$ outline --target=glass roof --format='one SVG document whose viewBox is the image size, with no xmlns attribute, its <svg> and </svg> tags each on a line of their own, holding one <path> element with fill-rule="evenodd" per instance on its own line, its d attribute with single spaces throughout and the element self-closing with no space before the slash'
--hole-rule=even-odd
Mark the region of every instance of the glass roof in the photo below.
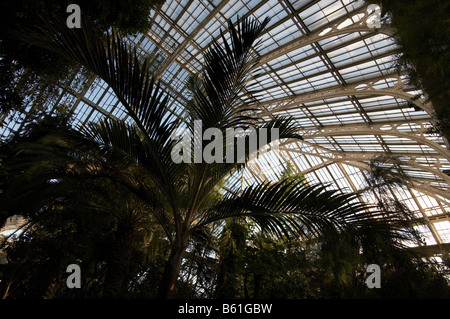
<svg viewBox="0 0 450 319">
<path fill-rule="evenodd" d="M 396 72 L 395 63 L 399 50 L 392 37 L 393 31 L 387 23 L 378 29 L 367 26 L 366 6 L 362 0 L 272 0 L 268 1 L 216 0 L 167 0 L 161 8 L 150 13 L 153 27 L 146 33 L 129 39 L 139 46 L 138 53 L 155 56 L 159 62 L 156 74 L 172 97 L 170 108 L 174 115 L 182 117 L 187 96 L 184 81 L 190 75 L 200 71 L 204 53 L 211 40 L 219 37 L 220 31 L 226 29 L 228 19 L 236 20 L 237 16 L 249 15 L 261 21 L 266 17 L 272 18 L 262 36 L 258 52 L 260 56 L 260 73 L 254 80 L 256 88 L 261 94 L 258 105 L 262 115 L 286 114 L 294 117 L 304 141 L 283 140 L 278 151 L 271 151 L 249 164 L 242 174 L 230 177 L 228 187 L 242 187 L 255 182 L 277 180 L 286 163 L 291 163 L 296 171 L 301 172 L 309 182 L 319 182 L 344 191 L 359 191 L 367 188 L 366 172 L 370 159 L 381 154 L 388 154 L 401 160 L 400 169 L 412 179 L 404 188 L 390 188 L 391 196 L 401 201 L 414 212 L 426 243 L 432 245 L 450 243 L 449 185 L 450 177 L 444 171 L 450 170 L 450 153 L 443 138 L 427 133 L 431 125 L 430 106 L 423 100 L 411 100 L 418 91 L 406 84 L 406 73 Z M 117 98 L 102 80 L 93 78 L 80 85 L 73 85 L 63 88 L 63 93 L 57 103 L 64 103 L 75 110 L 76 124 L 80 126 L 106 116 L 121 118 L 127 117 Z M 4 137 L 19 128 L 21 121 L 10 120 L 0 132 Z M 361 200 L 374 201 L 377 195 L 369 189 L 361 195 Z M 48 105 L 49 113 L 55 105 Z"/>
</svg>

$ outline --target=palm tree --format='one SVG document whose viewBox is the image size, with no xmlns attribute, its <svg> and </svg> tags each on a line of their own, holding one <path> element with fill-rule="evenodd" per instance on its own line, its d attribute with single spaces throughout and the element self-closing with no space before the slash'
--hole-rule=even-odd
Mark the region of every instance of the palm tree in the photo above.
<svg viewBox="0 0 450 319">
<path fill-rule="evenodd" d="M 195 122 L 201 120 L 203 132 L 209 128 L 218 128 L 226 136 L 227 129 L 254 127 L 259 135 L 262 129 L 279 128 L 279 138 L 302 138 L 296 132 L 295 123 L 291 118 L 274 117 L 268 120 L 258 115 L 257 108 L 253 107 L 256 97 L 251 95 L 252 78 L 257 70 L 257 39 L 270 20 L 259 22 L 246 18 L 239 19 L 236 25 L 229 21 L 228 34 L 222 33 L 221 39 L 213 42 L 206 52 L 203 71 L 190 82 L 192 94 L 190 102 L 186 106 L 187 118 L 183 121 L 174 117 L 169 110 L 169 96 L 163 89 L 161 83 L 155 80 L 150 71 L 150 59 L 141 59 L 134 49 L 130 49 L 120 35 L 114 32 L 102 35 L 85 19 L 81 29 L 68 29 L 63 21 L 56 18 L 18 36 L 31 43 L 42 46 L 75 61 L 101 78 L 110 86 L 134 123 L 128 124 L 120 120 L 108 119 L 90 125 L 82 130 L 84 136 L 71 144 L 74 150 L 92 162 L 92 176 L 106 176 L 122 185 L 142 201 L 147 210 L 164 230 L 171 248 L 159 286 L 158 298 L 167 298 L 173 294 L 184 256 L 194 233 L 211 224 L 231 217 L 254 220 L 262 230 L 277 236 L 315 236 L 330 228 L 340 230 L 359 227 L 367 221 L 376 220 L 379 214 L 369 210 L 352 194 L 342 194 L 320 185 L 309 185 L 300 180 L 283 180 L 278 182 L 253 185 L 238 192 L 228 191 L 221 198 L 214 197 L 214 190 L 229 174 L 243 169 L 251 155 L 248 143 L 244 153 L 245 161 L 241 162 L 227 160 L 231 154 L 222 155 L 216 162 L 208 163 L 194 160 L 176 163 L 172 160 L 172 151 L 183 142 L 182 138 L 174 139 L 174 132 L 182 126 L 193 136 L 198 133 Z M 234 138 L 233 143 L 236 157 L 238 141 Z M 270 136 L 265 144 L 270 143 L 274 136 Z M 204 141 L 199 146 L 202 150 L 206 145 Z M 224 139 L 222 145 L 226 148 L 228 142 Z M 384 216 L 383 222 L 388 222 L 389 216 Z"/>
<path fill-rule="evenodd" d="M 0 198 L 0 225 L 11 215 L 23 215 L 27 221 L 24 227 L 25 233 L 18 241 L 8 247 L 10 259 L 9 277 L 14 279 L 17 269 L 20 276 L 14 282 L 13 288 L 19 292 L 21 286 L 33 287 L 23 292 L 24 296 L 47 297 L 53 296 L 59 288 L 54 283 L 60 282 L 67 291 L 63 280 L 57 280 L 64 272 L 68 264 L 78 261 L 83 269 L 83 279 L 88 280 L 90 275 L 88 269 L 92 263 L 103 264 L 97 272 L 97 282 L 102 282 L 100 295 L 107 297 L 123 296 L 128 278 L 131 274 L 130 266 L 140 246 L 144 246 L 148 234 L 155 236 L 153 216 L 143 209 L 143 204 L 120 183 L 116 183 L 111 174 L 106 177 L 99 174 L 91 159 L 97 148 L 89 149 L 88 141 L 81 134 L 70 127 L 67 115 L 47 116 L 38 122 L 28 124 L 21 132 L 0 146 L 0 151 L 5 157 L 5 191 Z M 76 143 L 84 138 L 84 152 L 78 152 L 72 143 Z M 89 285 L 83 285 L 87 289 Z"/>
</svg>

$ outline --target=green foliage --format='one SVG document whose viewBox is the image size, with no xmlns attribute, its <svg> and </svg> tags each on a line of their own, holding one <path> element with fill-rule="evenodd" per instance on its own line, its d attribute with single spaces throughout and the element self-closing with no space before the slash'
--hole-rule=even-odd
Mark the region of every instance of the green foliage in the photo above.
<svg viewBox="0 0 450 319">
<path fill-rule="evenodd" d="M 355 264 L 374 261 L 381 250 L 383 258 L 402 248 L 400 239 L 409 238 L 404 231 L 403 217 L 388 211 L 373 211 L 357 200 L 357 194 L 342 194 L 321 185 L 310 185 L 297 176 L 289 176 L 278 182 L 252 185 L 238 191 L 222 189 L 226 176 L 243 168 L 244 163 L 173 163 L 171 152 L 178 141 L 171 136 L 178 124 L 168 109 L 168 98 L 160 83 L 151 76 L 151 58 L 141 59 L 120 34 L 113 31 L 106 34 L 91 21 L 86 20 L 81 30 L 68 30 L 63 19 L 57 19 L 33 30 L 24 30 L 19 38 L 47 49 L 79 64 L 107 82 L 133 121 L 106 119 L 77 130 L 71 128 L 69 118 L 51 117 L 32 123 L 2 146 L 8 179 L 1 198 L 2 220 L 17 213 L 28 218 L 30 227 L 22 238 L 9 248 L 10 263 L 2 271 L 11 296 L 68 297 L 166 297 L 170 296 L 209 297 L 345 297 L 350 286 L 364 287 L 356 273 Z M 204 71 L 190 83 L 192 94 L 185 125 L 192 131 L 192 121 L 201 119 L 205 128 L 220 127 L 223 131 L 230 127 L 280 128 L 279 138 L 300 138 L 291 118 L 277 118 L 265 123 L 250 107 L 253 101 L 240 99 L 258 64 L 253 47 L 268 20 L 259 23 L 244 17 L 235 25 L 229 20 L 229 38 L 223 36 L 223 43 L 214 42 L 207 51 Z M 84 272 L 81 295 L 74 296 L 64 288 L 64 266 L 75 259 L 80 261 Z M 37 270 L 29 269 L 36 260 L 43 262 Z M 390 262 L 388 257 L 375 260 L 384 266 Z M 16 269 L 25 271 L 26 275 L 17 279 Z"/>
<path fill-rule="evenodd" d="M 35 100 L 33 106 L 37 114 L 42 110 L 44 102 L 54 102 L 60 94 L 56 84 L 67 85 L 80 70 L 80 66 L 70 60 L 36 45 L 31 46 L 17 38 L 16 34 L 17 30 L 30 29 L 42 26 L 43 21 L 52 21 L 56 17 L 64 19 L 70 14 L 66 12 L 67 6 L 74 2 L 65 0 L 7 0 L 0 3 L 0 53 L 2 57 L 0 61 L 0 72 L 2 76 L 0 80 L 0 114 L 6 114 L 13 110 L 23 111 L 29 104 L 31 96 Z M 129 0 L 125 1 L 81 0 L 76 2 L 80 7 L 82 12 L 82 21 L 89 18 L 93 20 L 99 29 L 106 31 L 112 27 L 127 35 L 131 35 L 148 30 L 150 26 L 149 14 L 151 9 L 162 4 L 165 0 Z M 88 76 L 84 74 L 84 79 Z"/>
<path fill-rule="evenodd" d="M 296 170 L 293 164 L 289 162 L 288 162 L 284 164 L 284 168 L 281 172 L 280 176 L 280 180 L 299 181 L 300 181 L 306 184 L 307 183 L 306 179 L 304 175 L 300 173 L 296 173 Z"/>
<path fill-rule="evenodd" d="M 246 245 L 246 240 L 248 236 L 248 227 L 244 224 L 240 223 L 235 220 L 231 220 L 226 223 L 221 235 L 219 243 L 220 251 L 220 256 L 217 277 L 217 285 L 215 295 L 215 297 L 220 299 L 229 298 L 238 298 L 238 290 L 240 283 L 239 273 L 242 271 L 242 265 L 245 260 L 242 251 Z"/>
<path fill-rule="evenodd" d="M 384 0 L 368 2 L 381 3 L 383 12 L 390 12 L 392 17 L 391 25 L 396 29 L 395 39 L 401 48 L 401 54 L 398 61 L 400 66 L 408 71 L 410 83 L 426 93 L 434 108 L 436 113 L 434 117 L 438 124 L 434 128 L 434 132 L 450 136 L 450 110 L 448 104 L 450 97 L 450 19 L 450 3 L 445 0 L 400 0 L 394 1 Z"/>
<path fill-rule="evenodd" d="M 116 297 L 128 295 L 123 288 L 135 279 L 136 271 L 143 265 L 158 257 L 143 249 L 152 243 L 148 236 L 161 238 L 157 228 L 141 204 L 118 183 L 95 175 L 96 169 L 86 157 L 82 158 L 80 153 L 74 152 L 74 141 L 79 137 L 79 133 L 70 127 L 70 117 L 64 114 L 47 117 L 36 123 L 30 123 L 22 133 L 11 138 L 9 142 L 1 146 L 1 152 L 5 157 L 5 170 L 8 177 L 4 192 L 0 197 L 1 214 L 0 219 L 1 224 L 10 216 L 21 215 L 27 219 L 27 224 L 22 235 L 7 245 L 8 264 L 1 266 L 2 280 L 0 289 L 12 298 L 31 297 Z M 83 270 L 83 290 L 68 291 L 65 282 L 66 275 L 65 268 L 71 263 L 79 264 Z M 85 157 L 88 153 L 95 154 L 96 149 L 88 149 L 89 145 L 85 145 Z"/>
<path fill-rule="evenodd" d="M 249 241 L 244 253 L 246 266 L 244 270 L 243 279 L 243 290 L 245 298 L 289 299 L 296 298 L 307 298 L 311 293 L 306 275 L 307 258 L 304 252 L 300 247 L 303 245 L 299 242 L 286 243 L 261 233 L 256 233 L 249 238 Z M 292 248 L 287 248 L 291 245 Z"/>
<path fill-rule="evenodd" d="M 436 265 L 431 265 L 423 261 L 411 252 L 399 246 L 397 241 L 399 237 L 385 226 L 380 227 L 376 225 L 360 230 L 358 236 L 350 232 L 329 232 L 316 241 L 307 241 L 299 239 L 286 242 L 259 232 L 249 232 L 248 228 L 240 229 L 227 224 L 224 229 L 218 248 L 219 260 L 215 297 L 226 298 L 260 298 L 283 299 L 326 298 L 449 298 L 450 289 L 442 274 L 437 271 Z M 379 264 L 382 270 L 381 289 L 369 289 L 365 282 L 368 275 L 365 266 L 373 263 Z M 247 235 L 244 241 L 241 235 L 244 231 Z"/>
<path fill-rule="evenodd" d="M 392 186 L 404 186 L 409 180 L 408 176 L 404 174 L 400 167 L 402 164 L 401 160 L 391 155 L 387 154 L 388 155 L 381 155 L 375 156 L 370 160 L 369 165 L 367 176 L 370 186 L 375 187 L 375 186 L 383 192 L 385 192 L 385 185 Z"/>
<path fill-rule="evenodd" d="M 11 215 L 20 213 L 28 218 L 31 227 L 20 237 L 7 247 L 8 263 L 0 268 L 1 278 L 0 291 L 9 298 L 94 298 L 103 297 L 152 298 L 157 294 L 156 287 L 162 276 L 170 246 L 165 233 L 138 195 L 130 192 L 124 180 L 95 175 L 104 171 L 96 171 L 94 157 L 99 152 L 95 144 L 76 142 L 80 134 L 70 128 L 70 118 L 59 115 L 28 125 L 26 130 L 3 146 L 5 170 L 10 178 L 3 195 L 16 201 L 6 205 L 4 197 L 0 197 L 2 207 Z M 399 231 L 395 224 L 371 222 L 357 228 L 348 228 L 338 231 L 332 227 L 327 227 L 313 240 L 299 236 L 288 240 L 262 232 L 257 224 L 241 219 L 227 219 L 215 224 L 209 224 L 192 232 L 189 249 L 185 256 L 180 278 L 177 283 L 176 296 L 190 298 L 353 298 L 448 297 L 448 287 L 442 275 L 400 245 L 401 240 L 414 238 L 408 233 Z M 82 290 L 68 290 L 65 285 L 65 266 L 77 262 L 83 269 Z M 363 265 L 377 262 L 382 268 L 382 290 L 369 290 L 364 281 L 367 276 Z M 140 172 L 133 168 L 132 162 L 123 161 L 119 155 L 101 151 L 102 158 L 108 158 L 108 165 L 115 158 L 128 176 Z M 226 198 L 218 188 L 209 198 L 207 206 L 214 205 Z M 49 178 L 57 178 L 58 182 L 48 183 Z"/>
<path fill-rule="evenodd" d="M 3 186 L 6 182 L 7 175 L 4 167 L 3 162 L 2 164 L 3 160 L 1 156 L 0 159 L 0 194 L 4 193 L 3 192 L 2 188 Z"/>
</svg>

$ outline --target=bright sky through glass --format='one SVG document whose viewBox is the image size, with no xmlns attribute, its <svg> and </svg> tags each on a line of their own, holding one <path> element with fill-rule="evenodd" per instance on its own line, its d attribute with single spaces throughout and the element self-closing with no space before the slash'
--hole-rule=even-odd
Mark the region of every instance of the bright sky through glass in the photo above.
<svg viewBox="0 0 450 319">
<path fill-rule="evenodd" d="M 278 153 L 270 152 L 248 166 L 241 175 L 232 177 L 227 186 L 237 188 L 257 182 L 276 180 L 287 161 L 310 182 L 320 182 L 345 192 L 366 189 L 367 183 L 364 172 L 372 156 L 387 153 L 402 160 L 401 170 L 413 179 L 403 190 L 391 189 L 392 196 L 400 200 L 414 212 L 428 244 L 450 243 L 449 190 L 450 177 L 442 172 L 450 169 L 450 154 L 442 138 L 427 133 L 431 118 L 426 105 L 418 100 L 414 106 L 409 100 L 418 92 L 404 82 L 405 74 L 396 74 L 395 59 L 398 52 L 389 25 L 383 25 L 380 30 L 371 29 L 364 23 L 367 18 L 363 1 L 341 0 L 291 0 L 249 1 L 167 0 L 160 10 L 150 12 L 152 26 L 148 33 L 129 39 L 139 47 L 138 53 L 155 56 L 159 64 L 155 71 L 172 98 L 170 106 L 173 116 L 184 117 L 184 109 L 188 96 L 184 84 L 187 77 L 200 71 L 204 51 L 213 38 L 218 38 L 230 17 L 234 22 L 238 16 L 249 15 L 259 20 L 270 17 L 270 22 L 261 38 L 259 53 L 261 62 L 259 75 L 254 79 L 255 89 L 261 93 L 258 106 L 264 114 L 290 115 L 294 117 L 304 141 L 283 141 Z M 98 79 L 89 79 L 80 92 L 66 87 L 61 99 L 76 112 L 75 125 L 82 126 L 106 116 L 127 118 L 122 106 L 106 84 Z M 3 137 L 20 128 L 20 122 L 10 120 L 0 131 Z M 368 190 L 363 197 L 369 201 L 377 200 L 375 194 Z"/>
</svg>

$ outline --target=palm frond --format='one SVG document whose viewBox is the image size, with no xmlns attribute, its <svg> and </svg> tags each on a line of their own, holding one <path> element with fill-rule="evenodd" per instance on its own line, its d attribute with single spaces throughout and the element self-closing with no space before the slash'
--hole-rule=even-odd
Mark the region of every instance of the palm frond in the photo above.
<svg viewBox="0 0 450 319">
<path fill-rule="evenodd" d="M 310 185 L 300 180 L 285 180 L 272 184 L 267 183 L 248 187 L 240 194 L 230 193 L 219 203 L 199 216 L 197 220 L 197 225 L 204 225 L 222 219 L 233 217 L 250 217 L 264 229 L 277 235 L 299 234 L 303 236 L 318 236 L 326 229 L 332 229 L 340 230 L 360 226 L 381 216 L 379 212 L 370 212 L 367 206 L 358 201 L 355 194 L 344 194 L 331 190 L 327 190 L 325 186 L 317 185 Z"/>
<path fill-rule="evenodd" d="M 234 127 L 241 123 L 246 123 L 252 117 L 247 114 L 252 110 L 244 103 L 243 96 L 247 89 L 247 85 L 254 72 L 257 62 L 256 56 L 252 53 L 257 39 L 270 19 L 266 19 L 260 23 L 246 17 L 237 22 L 237 28 L 229 19 L 228 24 L 229 40 L 221 31 L 221 38 L 211 44 L 205 55 L 204 69 L 198 81 L 192 82 L 191 89 L 193 96 L 193 102 L 191 106 L 191 112 L 194 119 L 200 119 L 206 127 Z"/>
<path fill-rule="evenodd" d="M 143 57 L 138 54 L 135 48 L 129 46 L 119 33 L 112 31 L 104 35 L 88 17 L 84 18 L 82 29 L 69 29 L 61 17 L 56 16 L 50 21 L 42 21 L 42 25 L 30 30 L 19 30 L 15 31 L 16 36 L 28 43 L 40 46 L 78 63 L 104 80 L 112 89 L 129 114 L 143 130 L 150 134 L 154 131 L 154 125 L 164 123 L 162 115 L 167 105 L 168 97 L 161 88 L 161 84 L 152 77 L 152 67 L 155 63 L 155 59 L 150 56 Z"/>
<path fill-rule="evenodd" d="M 151 57 L 142 59 L 134 49 L 130 49 L 124 39 L 118 34 L 114 32 L 103 34 L 87 19 L 83 20 L 83 25 L 81 29 L 68 29 L 64 22 L 56 16 L 54 21 L 46 21 L 41 27 L 25 32 L 18 32 L 18 36 L 27 42 L 39 45 L 77 62 L 101 78 L 108 84 L 142 133 L 148 155 L 151 159 L 149 168 L 156 182 L 164 191 L 171 202 L 175 204 L 175 195 L 173 194 L 174 182 L 183 171 L 182 165 L 177 165 L 172 161 L 170 156 L 174 142 L 171 138 L 172 133 L 178 125 L 178 121 L 168 111 L 168 96 L 157 81 L 152 77 L 151 68 L 152 61 Z"/>
</svg>

